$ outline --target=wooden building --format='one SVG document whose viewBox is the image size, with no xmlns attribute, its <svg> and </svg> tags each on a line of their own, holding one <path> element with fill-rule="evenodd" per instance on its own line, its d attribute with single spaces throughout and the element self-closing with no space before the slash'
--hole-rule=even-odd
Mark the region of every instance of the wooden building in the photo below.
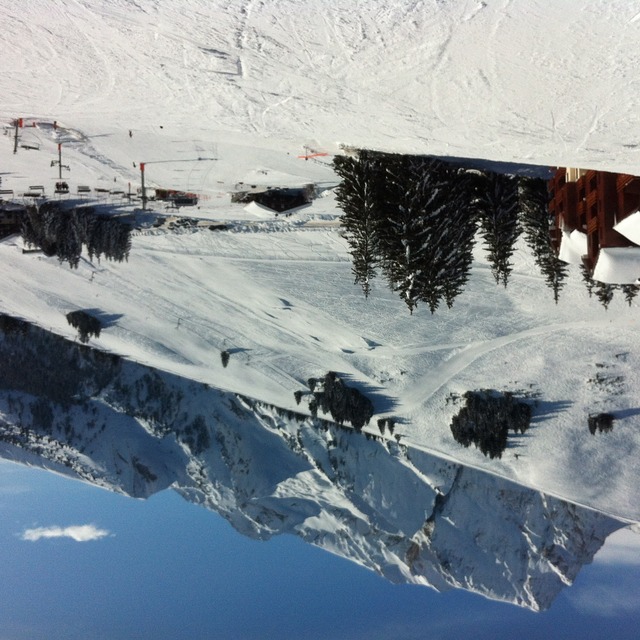
<svg viewBox="0 0 640 640">
<path fill-rule="evenodd" d="M 637 234 L 620 233 L 619 229 L 635 227 L 640 229 L 640 177 L 627 174 L 618 174 L 601 171 L 566 168 L 559 168 L 549 183 L 549 211 L 555 222 L 552 231 L 552 240 L 557 251 L 561 252 L 561 244 L 574 230 L 586 236 L 586 253 L 580 257 L 593 275 L 596 268 L 601 249 L 635 247 L 640 256 L 640 249 L 636 240 L 629 239 Z M 639 219 L 638 223 L 621 225 L 620 222 L 635 215 Z M 637 274 L 640 278 L 640 267 Z"/>
</svg>

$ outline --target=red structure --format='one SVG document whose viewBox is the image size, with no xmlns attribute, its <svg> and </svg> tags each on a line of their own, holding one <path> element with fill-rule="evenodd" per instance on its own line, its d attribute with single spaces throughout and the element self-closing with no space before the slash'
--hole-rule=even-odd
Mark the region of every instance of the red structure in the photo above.
<svg viewBox="0 0 640 640">
<path fill-rule="evenodd" d="M 576 229 L 587 235 L 587 253 L 583 260 L 589 270 L 593 271 L 601 248 L 638 246 L 612 228 L 628 216 L 640 210 L 640 177 L 627 174 L 618 174 L 601 171 L 560 168 L 549 182 L 549 211 L 556 221 L 551 235 L 554 246 L 559 251 L 563 231 L 570 232 Z"/>
</svg>

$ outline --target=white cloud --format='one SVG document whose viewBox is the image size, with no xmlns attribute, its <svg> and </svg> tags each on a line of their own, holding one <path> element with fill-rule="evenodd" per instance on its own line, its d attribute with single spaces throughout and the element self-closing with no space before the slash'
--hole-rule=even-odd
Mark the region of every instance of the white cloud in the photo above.
<svg viewBox="0 0 640 640">
<path fill-rule="evenodd" d="M 77 525 L 65 527 L 54 526 L 48 527 L 41 527 L 30 529 L 26 529 L 21 536 L 22 540 L 30 541 L 34 542 L 44 538 L 70 538 L 78 542 L 82 542 L 98 540 L 107 536 L 111 535 L 109 531 L 99 528 L 94 525 Z"/>
</svg>

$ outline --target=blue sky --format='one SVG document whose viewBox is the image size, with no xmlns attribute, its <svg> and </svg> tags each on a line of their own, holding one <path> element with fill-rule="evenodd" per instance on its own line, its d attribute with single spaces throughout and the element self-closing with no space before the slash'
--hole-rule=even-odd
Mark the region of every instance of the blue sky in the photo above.
<svg viewBox="0 0 640 640">
<path fill-rule="evenodd" d="M 564 591 L 548 612 L 537 614 L 459 591 L 438 594 L 424 587 L 392 585 L 368 571 L 286 535 L 264 543 L 240 536 L 220 516 L 188 503 L 170 490 L 143 501 L 130 499 L 36 469 L 1 462 L 0 467 L 0 567 L 0 640 L 52 638 L 79 639 L 258 638 L 343 638 L 349 640 L 443 638 L 458 638 L 472 634 L 474 638 L 636 638 L 640 619 L 640 534 L 622 535 L 620 545 L 611 544 L 601 559 L 583 569 L 574 586 Z M 80 542 L 68 537 L 21 539 L 27 529 L 92 525 L 103 532 L 97 540 Z"/>
</svg>

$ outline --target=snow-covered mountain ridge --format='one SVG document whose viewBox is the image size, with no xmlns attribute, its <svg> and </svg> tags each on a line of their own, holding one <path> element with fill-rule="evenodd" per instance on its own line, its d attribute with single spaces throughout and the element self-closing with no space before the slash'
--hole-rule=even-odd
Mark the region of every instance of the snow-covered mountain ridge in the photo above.
<svg viewBox="0 0 640 640">
<path fill-rule="evenodd" d="M 170 487 L 188 500 L 222 514 L 240 533 L 263 540 L 284 533 L 296 534 L 308 542 L 363 565 L 393 581 L 423 584 L 440 590 L 458 587 L 536 610 L 548 607 L 562 587 L 571 583 L 584 563 L 589 563 L 607 535 L 624 524 L 603 515 L 397 443 L 393 438 L 370 437 L 321 419 L 316 419 L 224 392 L 66 342 L 39 329 L 20 326 L 19 331 L 3 336 L 1 349 L 6 361 L 17 349 L 30 375 L 11 378 L 3 371 L 0 437 L 3 458 L 43 467 L 140 499 Z M 48 396 L 25 393 L 25 385 L 51 390 L 48 371 L 54 358 L 64 364 L 76 363 L 76 373 L 65 380 L 66 389 L 53 389 Z M 41 382 L 32 377 L 39 368 L 44 373 Z"/>
</svg>

